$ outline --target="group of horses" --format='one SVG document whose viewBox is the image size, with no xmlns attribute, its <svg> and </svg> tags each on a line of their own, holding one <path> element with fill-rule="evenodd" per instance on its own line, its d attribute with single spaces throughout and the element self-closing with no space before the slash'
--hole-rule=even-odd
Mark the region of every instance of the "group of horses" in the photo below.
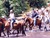
<svg viewBox="0 0 50 38">
<path fill-rule="evenodd" d="M 17 30 L 17 37 L 19 33 L 22 33 L 22 35 L 26 35 L 26 33 L 25 32 L 27 27 L 29 27 L 29 31 L 30 29 L 31 31 L 34 25 L 34 20 L 31 18 L 27 17 L 26 19 L 24 18 L 21 20 L 18 19 L 16 22 L 14 22 L 13 26 L 12 30 L 13 28 L 13 33 L 14 35 L 14 30 Z M 8 36 L 9 38 L 10 33 L 11 35 L 10 30 L 10 21 L 8 21 L 8 20 L 4 18 L 0 18 L 0 37 L 1 35 L 2 31 L 5 37 L 6 35 L 7 34 Z M 37 18 L 36 21 L 36 25 L 40 26 L 39 27 L 39 29 L 41 29 L 41 25 L 42 21 Z M 5 34 L 4 30 L 5 31 L 8 32 Z"/>
</svg>

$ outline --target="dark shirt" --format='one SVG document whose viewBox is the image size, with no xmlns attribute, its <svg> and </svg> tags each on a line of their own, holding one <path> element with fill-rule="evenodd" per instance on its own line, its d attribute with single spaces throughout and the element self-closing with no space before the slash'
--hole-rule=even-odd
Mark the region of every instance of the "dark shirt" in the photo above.
<svg viewBox="0 0 50 38">
<path fill-rule="evenodd" d="M 32 18 L 33 18 L 38 15 L 36 12 L 32 14 Z"/>
</svg>

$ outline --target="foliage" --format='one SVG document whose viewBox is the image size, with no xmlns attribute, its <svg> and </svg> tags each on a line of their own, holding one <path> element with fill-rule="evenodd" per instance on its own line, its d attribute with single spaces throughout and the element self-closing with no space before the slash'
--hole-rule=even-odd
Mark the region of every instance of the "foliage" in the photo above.
<svg viewBox="0 0 50 38">
<path fill-rule="evenodd" d="M 16 17 L 17 15 L 22 13 L 22 11 L 27 11 L 25 10 L 29 9 L 29 3 L 28 5 L 27 1 L 23 0 L 25 1 L 21 0 L 3 0 L 5 1 L 1 0 L 0 0 L 1 4 L 0 2 L 0 16 L 4 14 L 7 16 L 9 16 L 9 12 L 11 8 L 12 10 L 12 6 L 15 14 Z"/>
<path fill-rule="evenodd" d="M 23 13 L 22 12 L 22 11 L 26 11 L 28 9 L 29 5 L 28 3 L 27 5 L 27 1 L 19 0 L 12 0 L 14 1 L 10 0 L 11 7 L 10 5 L 11 8 L 12 6 L 15 13 L 15 15 Z"/>
<path fill-rule="evenodd" d="M 39 8 L 45 5 L 45 2 L 43 0 L 6 0 L 8 3 L 5 2 L 5 0 L 0 0 L 0 16 L 2 16 L 3 14 L 7 16 L 9 16 L 9 11 L 10 11 L 10 9 L 12 9 L 13 6 L 13 10 L 14 10 L 15 16 L 18 16 L 18 14 L 21 14 L 22 13 L 22 11 L 25 11 L 28 10 L 30 8 L 30 6 L 32 7 L 38 7 Z M 31 5 L 29 6 L 29 5 Z M 6 4 L 6 5 L 5 5 Z"/>
<path fill-rule="evenodd" d="M 31 7 L 34 7 L 41 8 L 41 7 L 46 5 L 46 4 L 45 0 L 28 0 L 29 3 Z"/>
</svg>

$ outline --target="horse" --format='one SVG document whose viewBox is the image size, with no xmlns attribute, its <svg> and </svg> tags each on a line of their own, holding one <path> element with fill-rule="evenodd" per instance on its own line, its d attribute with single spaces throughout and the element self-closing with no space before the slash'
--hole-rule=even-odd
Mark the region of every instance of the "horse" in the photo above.
<svg viewBox="0 0 50 38">
<path fill-rule="evenodd" d="M 17 30 L 17 37 L 19 33 L 20 30 L 24 36 L 25 34 L 26 36 L 24 28 L 25 22 L 22 20 L 18 20 L 18 22 L 14 22 L 13 27 L 12 29 L 15 30 Z M 10 30 L 10 21 L 9 21 L 4 18 L 2 18 L 3 24 L 4 22 L 5 29 L 7 33 L 8 36 L 8 38 L 10 33 L 11 35 Z"/>
<path fill-rule="evenodd" d="M 2 18 L 2 19 L 4 26 L 5 29 L 7 33 L 7 34 L 9 38 L 10 28 L 10 21 L 9 21 L 4 18 Z"/>
<path fill-rule="evenodd" d="M 22 20 L 17 20 L 19 21 L 15 20 L 17 21 L 14 23 L 13 29 L 16 30 L 17 30 L 17 37 L 20 31 L 21 33 L 22 31 L 22 35 L 26 35 L 25 32 L 24 28 L 25 24 L 26 23 Z"/>
<path fill-rule="evenodd" d="M 4 32 L 4 24 L 2 18 L 0 18 L 0 38 L 1 36 L 2 31 L 4 35 L 5 36 L 6 36 Z"/>
<path fill-rule="evenodd" d="M 36 18 L 36 25 L 38 25 L 40 30 L 41 30 L 42 19 L 38 18 Z"/>
<path fill-rule="evenodd" d="M 33 22 L 35 21 L 31 18 L 27 17 L 25 21 L 26 25 L 27 28 L 28 25 L 30 31 L 31 30 L 32 30 L 33 25 L 34 26 Z"/>
<path fill-rule="evenodd" d="M 31 31 L 34 25 L 34 19 L 29 17 L 26 19 L 27 26 L 29 23 L 29 28 Z M 40 27 L 38 28 L 41 29 L 42 19 L 36 18 L 36 25 Z"/>
</svg>

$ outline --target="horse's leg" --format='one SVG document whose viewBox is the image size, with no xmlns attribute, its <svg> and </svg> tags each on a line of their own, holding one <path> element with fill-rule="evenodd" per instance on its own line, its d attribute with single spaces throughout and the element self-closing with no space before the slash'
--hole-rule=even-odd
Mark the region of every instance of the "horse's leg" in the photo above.
<svg viewBox="0 0 50 38">
<path fill-rule="evenodd" d="M 31 25 L 29 21 L 29 30 L 31 30 Z"/>
<path fill-rule="evenodd" d="M 32 24 L 29 25 L 29 30 L 32 30 Z"/>
<path fill-rule="evenodd" d="M 24 28 L 24 26 L 23 24 L 21 28 L 22 32 L 23 33 L 21 34 L 26 36 Z"/>
<path fill-rule="evenodd" d="M 32 31 L 34 25 L 32 21 L 31 28 Z"/>
<path fill-rule="evenodd" d="M 20 29 L 17 29 L 17 35 L 16 35 L 18 38 L 19 30 Z"/>
<path fill-rule="evenodd" d="M 30 29 L 30 23 L 29 25 L 29 31 Z"/>
<path fill-rule="evenodd" d="M 28 27 L 29 29 L 29 24 L 30 26 L 29 22 L 26 22 L 25 26 L 26 24 L 25 29 L 26 31 Z"/>
<path fill-rule="evenodd" d="M 5 32 L 3 31 L 4 36 L 6 36 Z"/>
<path fill-rule="evenodd" d="M 39 25 L 39 29 L 41 29 L 41 25 Z"/>
<path fill-rule="evenodd" d="M 7 34 L 9 38 L 9 31 L 7 31 Z"/>
<path fill-rule="evenodd" d="M 9 38 L 10 30 L 11 29 L 7 29 L 7 34 Z"/>
<path fill-rule="evenodd" d="M 24 28 L 25 32 L 27 27 L 25 23 Z"/>
<path fill-rule="evenodd" d="M 41 30 L 41 23 L 39 26 L 39 30 Z"/>
<path fill-rule="evenodd" d="M 32 27 L 30 26 L 29 30 L 32 30 Z"/>
<path fill-rule="evenodd" d="M 5 37 L 6 35 L 4 31 L 4 29 L 5 27 L 3 23 L 2 27 L 2 31 L 4 35 Z"/>
<path fill-rule="evenodd" d="M 1 36 L 1 30 L 0 32 L 0 38 Z"/>
<path fill-rule="evenodd" d="M 47 27 L 45 25 L 44 30 L 45 28 L 47 32 Z"/>
<path fill-rule="evenodd" d="M 39 24 L 39 28 L 41 31 L 41 24 Z"/>
<path fill-rule="evenodd" d="M 45 28 L 46 30 L 44 31 L 47 31 L 47 27 L 46 25 L 48 24 L 45 24 L 44 30 Z"/>
</svg>

